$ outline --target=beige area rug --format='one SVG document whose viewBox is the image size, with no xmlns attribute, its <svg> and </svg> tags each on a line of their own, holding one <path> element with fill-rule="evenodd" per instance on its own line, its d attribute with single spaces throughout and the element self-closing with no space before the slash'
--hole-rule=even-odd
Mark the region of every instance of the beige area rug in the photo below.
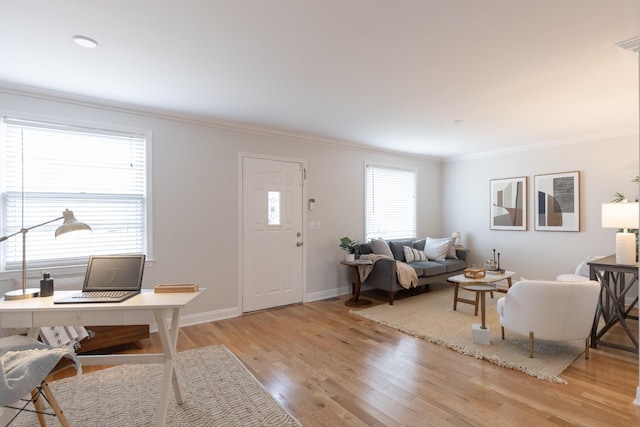
<svg viewBox="0 0 640 427">
<path fill-rule="evenodd" d="M 453 311 L 453 286 L 448 286 L 434 291 L 412 296 L 395 301 L 394 305 L 384 304 L 361 310 L 350 310 L 355 314 L 392 328 L 454 350 L 460 353 L 489 361 L 499 366 L 521 371 L 537 378 L 561 384 L 568 383 L 560 375 L 584 350 L 585 345 L 584 340 L 564 342 L 535 340 L 534 358 L 529 358 L 529 337 L 505 330 L 505 340 L 501 340 L 501 330 L 495 302 L 505 294 L 496 292 L 493 299 L 487 293 L 486 304 L 486 322 L 490 329 L 491 338 L 490 345 L 472 344 L 472 323 L 481 323 L 480 313 L 474 317 L 474 306 L 458 302 L 457 311 Z M 474 293 L 460 289 L 460 296 L 474 300 Z"/>
<path fill-rule="evenodd" d="M 177 361 L 182 377 L 186 402 L 182 405 L 177 405 L 172 389 L 169 401 L 166 426 L 300 426 L 299 422 L 288 413 L 263 387 L 234 355 L 222 344 L 178 353 Z M 158 404 L 162 372 L 162 367 L 158 364 L 143 365 L 124 365 L 84 374 L 78 384 L 75 377 L 51 382 L 51 387 L 71 425 L 75 427 L 86 426 L 148 426 L 153 425 Z M 22 413 L 11 426 L 31 426 L 38 425 L 35 415 Z M 57 421 L 52 417 L 46 416 L 48 424 L 57 425 Z"/>
</svg>

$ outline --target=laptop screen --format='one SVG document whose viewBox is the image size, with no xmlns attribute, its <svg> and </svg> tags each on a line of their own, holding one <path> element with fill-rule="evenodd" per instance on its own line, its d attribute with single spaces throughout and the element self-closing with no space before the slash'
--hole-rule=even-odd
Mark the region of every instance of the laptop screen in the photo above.
<svg viewBox="0 0 640 427">
<path fill-rule="evenodd" d="M 85 291 L 124 290 L 138 290 L 141 288 L 145 259 L 145 254 L 138 254 L 136 255 L 124 255 L 90 256 L 88 264 L 83 289 Z"/>
</svg>

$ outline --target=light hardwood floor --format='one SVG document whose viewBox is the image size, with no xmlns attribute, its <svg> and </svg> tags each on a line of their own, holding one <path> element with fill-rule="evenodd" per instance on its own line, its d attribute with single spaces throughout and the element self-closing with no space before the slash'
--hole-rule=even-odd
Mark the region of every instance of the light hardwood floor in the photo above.
<svg viewBox="0 0 640 427">
<path fill-rule="evenodd" d="M 289 306 L 245 315 L 236 318 L 181 328 L 178 344 L 179 351 L 223 343 L 238 357 L 271 394 L 305 426 L 633 426 L 640 426 L 640 408 L 632 404 L 639 381 L 637 354 L 603 347 L 592 351 L 589 361 L 580 356 L 562 375 L 570 384 L 558 385 L 455 352 L 382 326 L 350 314 L 342 298 Z M 126 353 L 159 351 L 160 343 L 156 333 L 144 342 L 144 349 L 120 348 Z M 369 292 L 364 295 L 376 304 L 385 303 L 383 293 Z M 632 323 L 637 330 L 637 320 Z"/>
</svg>

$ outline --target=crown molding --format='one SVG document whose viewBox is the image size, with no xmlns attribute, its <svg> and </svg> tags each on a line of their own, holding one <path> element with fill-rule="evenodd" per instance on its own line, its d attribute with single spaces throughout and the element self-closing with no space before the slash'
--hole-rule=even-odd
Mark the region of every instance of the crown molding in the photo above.
<svg viewBox="0 0 640 427">
<path fill-rule="evenodd" d="M 621 137 L 640 136 L 640 131 L 635 127 L 630 129 L 626 129 L 590 135 L 586 135 L 581 137 L 553 140 L 510 148 L 502 150 L 497 150 L 458 156 L 454 156 L 443 159 L 443 163 L 448 163 L 460 161 L 472 160 L 481 158 L 490 157 L 528 151 L 555 148 L 565 145 L 581 144 L 601 140 Z"/>
<path fill-rule="evenodd" d="M 635 37 L 615 44 L 619 47 L 626 50 L 630 50 L 637 53 L 640 53 L 640 35 Z"/>
<path fill-rule="evenodd" d="M 439 157 L 379 148 L 353 142 L 320 137 L 278 129 L 204 116 L 195 115 L 131 104 L 67 93 L 29 86 L 0 81 L 0 92 L 22 96 L 111 111 L 129 114 L 133 114 L 191 124 L 279 138 L 345 149 L 383 154 L 438 163 L 442 163 L 444 159 Z"/>
</svg>

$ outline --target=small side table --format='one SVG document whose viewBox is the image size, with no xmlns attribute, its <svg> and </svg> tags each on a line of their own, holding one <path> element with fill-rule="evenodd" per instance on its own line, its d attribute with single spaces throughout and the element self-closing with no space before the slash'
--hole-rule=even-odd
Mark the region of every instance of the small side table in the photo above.
<svg viewBox="0 0 640 427">
<path fill-rule="evenodd" d="M 593 260 L 589 262 L 591 280 L 597 280 L 601 285 L 601 294 L 596 311 L 591 334 L 591 347 L 596 349 L 598 344 L 632 352 L 638 353 L 639 347 L 636 333 L 630 329 L 627 323 L 628 319 L 638 320 L 638 316 L 630 314 L 631 310 L 639 303 L 637 295 L 627 308 L 625 300 L 630 291 L 638 282 L 638 263 L 631 265 L 624 265 L 616 264 L 615 254 L 606 257 Z M 625 345 L 604 340 L 603 335 L 618 323 L 625 331 L 632 345 Z M 604 325 L 600 327 L 600 318 L 604 319 Z"/>
<path fill-rule="evenodd" d="M 351 267 L 353 274 L 354 278 L 352 284 L 352 297 L 344 302 L 346 306 L 353 307 L 363 307 L 371 305 L 372 303 L 370 300 L 360 299 L 361 283 L 358 267 L 368 263 L 360 262 L 356 261 L 353 262 L 349 261 L 341 261 L 341 264 Z"/>
<path fill-rule="evenodd" d="M 475 324 L 472 325 L 473 333 L 473 342 L 476 344 L 490 345 L 490 331 L 486 324 L 486 293 L 496 291 L 497 287 L 494 283 L 460 283 L 460 287 L 466 290 L 473 291 L 478 295 L 479 293 L 481 317 L 481 325 Z"/>
</svg>

